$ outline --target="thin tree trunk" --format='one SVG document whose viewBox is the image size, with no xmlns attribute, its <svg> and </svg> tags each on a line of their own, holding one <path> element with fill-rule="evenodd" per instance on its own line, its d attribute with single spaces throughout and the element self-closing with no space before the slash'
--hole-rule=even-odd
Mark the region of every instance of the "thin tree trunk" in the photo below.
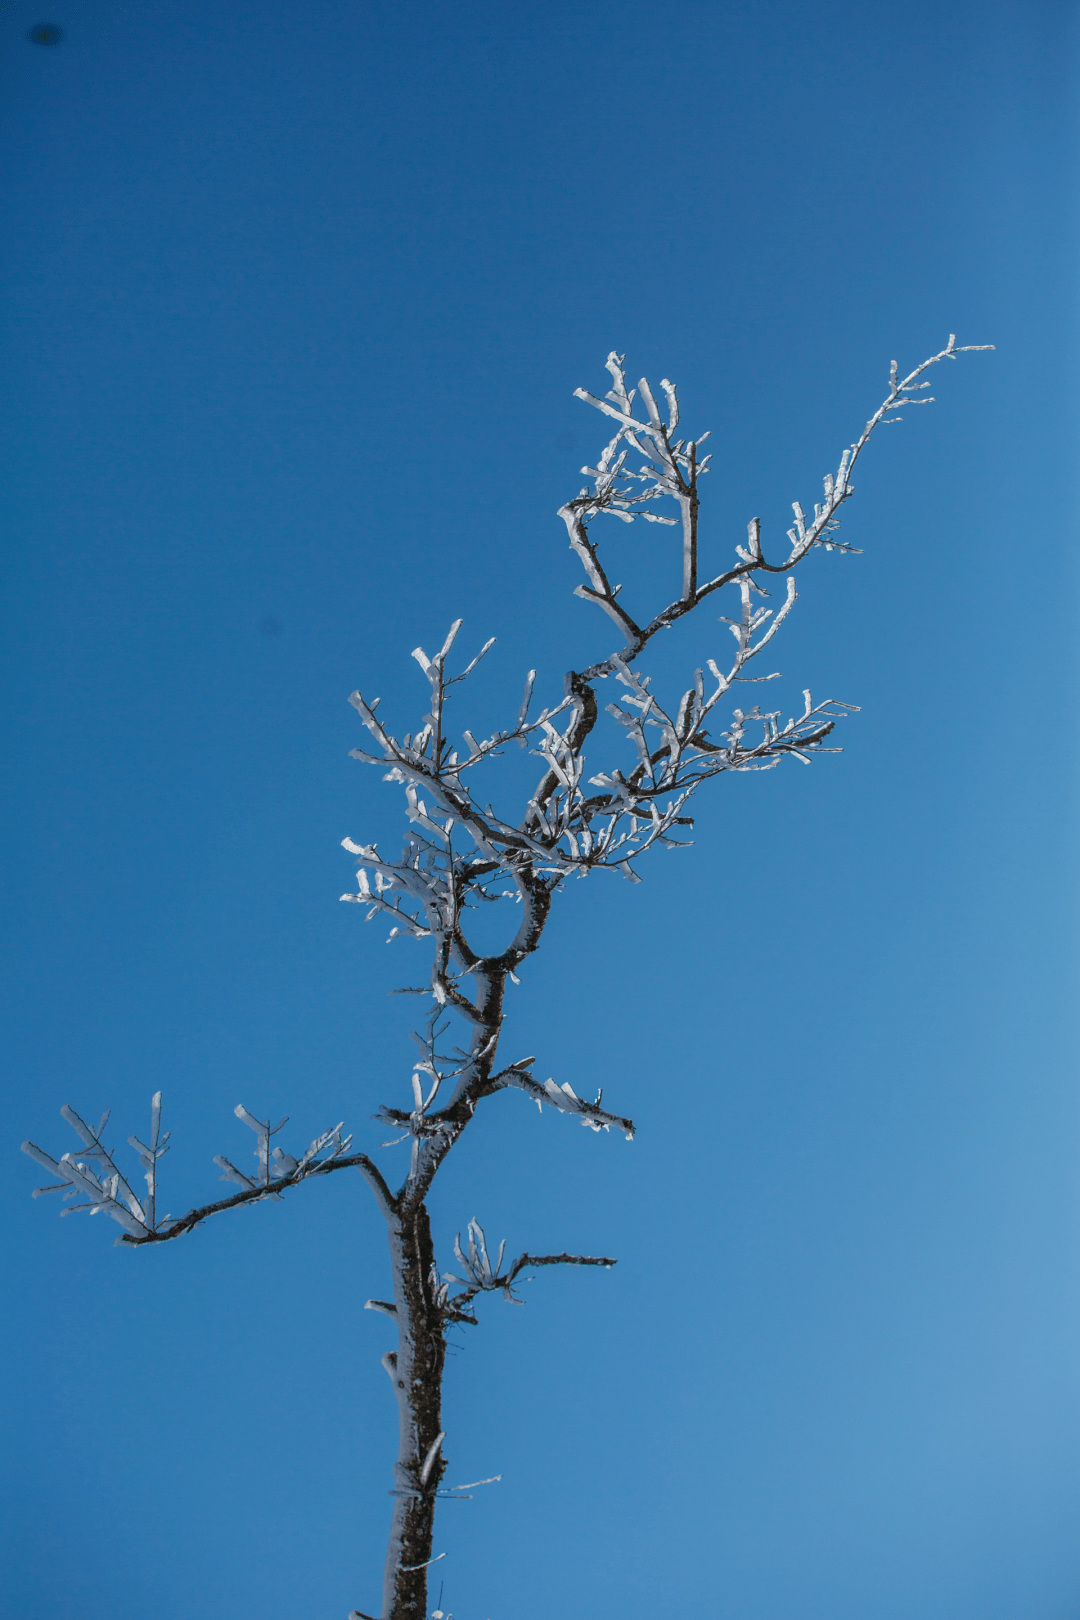
<svg viewBox="0 0 1080 1620">
<path fill-rule="evenodd" d="M 436 1493 L 446 1464 L 440 1451 L 432 1451 L 441 1435 L 441 1392 L 445 1355 L 444 1322 L 434 1297 L 434 1254 L 427 1211 L 423 1204 L 400 1207 L 387 1218 L 399 1339 L 397 1352 L 384 1357 L 399 1405 L 399 1443 L 392 1524 L 384 1574 L 382 1620 L 423 1620 L 427 1612 L 427 1565 L 430 1561 Z"/>
</svg>

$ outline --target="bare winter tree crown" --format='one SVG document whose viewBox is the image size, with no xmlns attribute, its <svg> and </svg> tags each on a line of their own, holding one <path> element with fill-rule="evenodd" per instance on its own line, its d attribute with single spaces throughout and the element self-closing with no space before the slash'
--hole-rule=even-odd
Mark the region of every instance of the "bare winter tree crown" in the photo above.
<svg viewBox="0 0 1080 1620">
<path fill-rule="evenodd" d="M 894 361 L 886 397 L 825 481 L 811 518 L 797 501 L 786 547 L 767 557 L 756 518 L 727 568 L 702 575 L 699 553 L 699 486 L 711 459 L 700 451 L 709 436 L 683 437 L 675 385 L 662 380 L 663 412 L 645 378 L 628 391 L 622 355 L 607 357 L 612 384 L 602 399 L 578 388 L 576 395 L 610 419 L 615 429 L 584 486 L 559 512 L 586 577 L 575 593 L 598 607 L 617 630 L 619 647 L 565 678 L 562 700 L 533 713 L 534 671 L 529 671 L 515 719 L 490 735 L 449 734 L 445 712 L 450 689 L 466 680 L 494 643 L 490 641 L 456 674 L 447 667 L 462 621 L 455 621 L 438 653 L 412 652 L 430 691 L 416 731 L 396 738 L 379 718 L 379 700 L 351 694 L 369 740 L 352 754 L 404 790 L 408 830 L 400 859 L 385 858 L 373 844 L 342 841 L 358 861 L 357 891 L 341 897 L 390 922 L 390 936 L 425 941 L 430 955 L 429 1012 L 418 1032 L 406 1107 L 382 1106 L 376 1116 L 409 1145 L 408 1169 L 396 1190 L 339 1124 L 317 1135 L 299 1158 L 270 1143 L 284 1128 L 236 1106 L 235 1115 L 255 1134 L 254 1169 L 246 1173 L 221 1154 L 214 1161 L 236 1192 L 177 1216 L 157 1214 L 157 1168 L 170 1143 L 161 1129 L 161 1093 L 153 1097 L 148 1141 L 130 1136 L 148 1191 L 138 1195 L 104 1141 L 108 1112 L 92 1127 L 67 1105 L 60 1111 L 82 1144 L 57 1160 L 29 1141 L 22 1149 L 57 1179 L 33 1195 L 59 1193 L 69 1206 L 61 1213 L 107 1214 L 121 1226 L 116 1242 L 133 1247 L 170 1241 L 224 1210 L 277 1198 L 302 1182 L 353 1167 L 362 1173 L 388 1226 L 394 1298 L 367 1302 L 396 1321 L 399 1345 L 382 1359 L 398 1401 L 400 1434 L 380 1620 L 419 1620 L 425 1613 L 436 1500 L 471 1489 L 445 1486 L 441 1396 L 447 1327 L 476 1321 L 474 1305 L 483 1292 L 513 1300 L 524 1271 L 556 1264 L 610 1267 L 614 1259 L 565 1253 L 491 1258 L 483 1230 L 474 1219 L 455 1244 L 459 1272 L 439 1272 L 425 1202 L 436 1173 L 484 1099 L 510 1087 L 597 1130 L 634 1134 L 634 1123 L 551 1078 L 539 1080 L 532 1055 L 499 1064 L 506 984 L 540 944 L 554 897 L 567 878 L 605 869 L 639 882 L 636 864 L 652 847 L 684 843 L 689 799 L 705 781 L 722 773 L 772 769 L 788 754 L 808 764 L 853 706 L 804 694 L 802 710 L 789 718 L 759 706 L 720 708 L 739 684 L 776 678 L 747 675 L 747 667 L 772 641 L 797 600 L 793 570 L 814 549 L 854 551 L 838 537 L 840 507 L 853 496 L 852 472 L 873 431 L 905 405 L 930 403 L 923 375 L 934 364 L 989 345 L 958 346 L 952 338 L 901 380 Z M 682 588 L 660 610 L 636 620 L 608 578 L 591 525 L 598 516 L 666 525 L 678 530 Z M 735 642 L 728 659 L 696 669 L 677 701 L 665 705 L 636 665 L 654 636 L 730 586 L 739 604 L 726 623 Z M 535 787 L 524 806 L 495 808 L 480 787 L 487 767 L 513 744 L 540 760 Z M 470 939 L 470 911 L 499 902 L 515 909 L 500 950 L 484 953 Z M 596 686 L 609 678 L 617 687 L 600 769 L 586 764 L 586 743 L 604 739 Z M 780 608 L 765 607 L 767 575 L 788 575 Z M 455 1020 L 464 1043 L 443 1050 Z"/>
</svg>

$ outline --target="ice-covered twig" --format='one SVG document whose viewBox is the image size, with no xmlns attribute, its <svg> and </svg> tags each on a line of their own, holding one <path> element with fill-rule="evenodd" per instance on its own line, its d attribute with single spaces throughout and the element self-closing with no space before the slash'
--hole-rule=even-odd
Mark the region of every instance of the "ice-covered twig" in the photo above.
<svg viewBox="0 0 1080 1620">
<path fill-rule="evenodd" d="M 491 1483 L 501 1482 L 503 1476 L 500 1474 L 471 1482 L 467 1482 L 454 1486 L 441 1487 L 437 1493 L 439 1497 L 456 1500 L 465 1500 L 470 1498 L 461 1494 L 471 1491 L 481 1486 Z"/>
<path fill-rule="evenodd" d="M 287 1122 L 287 1115 L 275 1127 L 251 1115 L 243 1105 L 238 1104 L 234 1110 L 235 1115 L 257 1134 L 257 1146 L 254 1151 L 258 1164 L 258 1175 L 254 1180 L 240 1171 L 224 1156 L 215 1156 L 214 1163 L 223 1170 L 222 1180 L 231 1181 L 250 1191 L 258 1187 L 268 1190 L 268 1196 L 277 1196 L 269 1192 L 271 1175 L 271 1165 L 269 1143 L 271 1137 L 279 1132 Z M 281 1150 L 274 1150 L 279 1155 Z"/>
<path fill-rule="evenodd" d="M 161 1095 L 159 1091 L 152 1099 L 150 1144 L 146 1145 L 133 1136 L 129 1138 L 145 1170 L 148 1192 L 145 1202 L 139 1199 L 103 1144 L 101 1138 L 110 1117 L 110 1110 L 104 1113 L 96 1129 L 91 1128 L 68 1104 L 61 1109 L 61 1115 L 82 1140 L 84 1159 L 96 1161 L 100 1167 L 100 1173 L 68 1151 L 58 1162 L 29 1140 L 22 1144 L 22 1151 L 62 1180 L 51 1185 L 34 1190 L 33 1197 L 56 1191 L 63 1192 L 65 1201 L 83 1192 L 88 1200 L 61 1211 L 63 1215 L 79 1212 L 106 1213 L 125 1229 L 116 1242 L 133 1239 L 145 1240 L 155 1235 L 156 1171 L 157 1161 L 168 1149 L 169 1133 L 160 1133 Z"/>
<path fill-rule="evenodd" d="M 631 1140 L 636 1132 L 632 1120 L 608 1112 L 601 1107 L 603 1092 L 599 1090 L 595 1103 L 579 1098 L 568 1083 L 558 1084 L 551 1078 L 539 1084 L 529 1072 L 527 1064 L 515 1064 L 502 1071 L 489 1082 L 491 1089 L 514 1088 L 522 1090 L 535 1101 L 542 1112 L 545 1104 L 565 1113 L 577 1115 L 583 1125 L 595 1131 L 607 1130 L 614 1126 L 623 1132 L 627 1140 Z"/>
<path fill-rule="evenodd" d="M 617 1263 L 614 1258 L 581 1256 L 566 1254 L 535 1256 L 524 1252 L 504 1273 L 502 1267 L 506 1244 L 502 1240 L 494 1266 L 489 1256 L 484 1232 L 478 1221 L 472 1219 L 467 1227 L 467 1248 L 462 1249 L 460 1233 L 455 1236 L 455 1254 L 466 1275 L 443 1273 L 442 1283 L 460 1285 L 464 1291 L 447 1297 L 443 1306 L 448 1320 L 476 1320 L 462 1314 L 479 1293 L 500 1291 L 508 1302 L 522 1303 L 513 1292 L 513 1283 L 526 1267 L 565 1264 L 610 1268 Z"/>
<path fill-rule="evenodd" d="M 156 1224 L 156 1182 L 158 1161 L 168 1150 L 170 1132 L 160 1133 L 162 1096 L 160 1090 L 152 1097 L 150 1143 L 145 1145 L 137 1136 L 129 1135 L 128 1142 L 136 1150 L 143 1168 L 147 1185 L 147 1197 L 143 1200 L 147 1227 L 153 1230 Z"/>
</svg>

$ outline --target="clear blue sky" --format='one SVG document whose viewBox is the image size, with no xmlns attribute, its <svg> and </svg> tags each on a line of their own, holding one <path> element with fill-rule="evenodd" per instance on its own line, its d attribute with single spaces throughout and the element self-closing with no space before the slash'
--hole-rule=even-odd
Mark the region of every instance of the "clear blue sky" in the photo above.
<svg viewBox="0 0 1080 1620">
<path fill-rule="evenodd" d="M 456 1620 L 1074 1620 L 1080 1610 L 1080 1117 L 1075 1056 L 1076 20 L 1065 3 L 964 3 L 459 3 L 13 0 L 3 10 L 5 447 L 3 1028 L 6 1371 L 4 1612 L 21 1620 L 337 1619 L 377 1603 L 397 1415 L 379 1362 L 390 1324 L 360 1307 L 388 1285 L 381 1224 L 360 1176 L 340 1175 L 146 1253 L 116 1251 L 104 1222 L 60 1221 L 19 1141 L 68 1148 L 61 1102 L 139 1133 L 159 1087 L 174 1134 L 160 1208 L 178 1211 L 221 1192 L 211 1156 L 251 1151 L 233 1104 L 294 1119 L 292 1146 L 340 1119 L 377 1149 L 376 1105 L 407 1098 L 409 1005 L 384 993 L 421 972 L 421 955 L 336 900 L 353 879 L 340 839 L 396 836 L 396 794 L 346 756 L 362 735 L 345 696 L 360 684 L 410 724 L 423 693 L 408 651 L 464 614 L 469 645 L 496 634 L 480 717 L 535 664 L 546 691 L 611 640 L 583 603 L 556 510 L 605 436 L 572 388 L 601 389 L 608 350 L 627 350 L 632 373 L 676 378 L 690 420 L 715 434 L 704 543 L 723 559 L 756 512 L 777 536 L 881 397 L 890 358 L 912 364 L 955 333 L 999 349 L 938 370 L 935 405 L 882 434 L 860 471 L 845 533 L 865 557 L 813 556 L 775 659 L 789 704 L 804 686 L 862 706 L 837 757 L 718 783 L 702 801 L 694 851 L 655 856 L 642 884 L 575 885 L 512 1006 L 507 1048 L 640 1122 L 632 1146 L 502 1097 L 451 1161 L 434 1198 L 442 1260 L 471 1215 L 513 1247 L 617 1253 L 614 1273 L 543 1274 L 519 1311 L 491 1301 L 481 1328 L 456 1335 L 446 1405 L 453 1478 L 505 1475 L 467 1504 L 446 1504 L 435 1542 Z M 667 531 L 618 534 L 636 590 Z M 664 667 L 726 635 L 711 613 Z M 66 30 L 53 48 L 26 39 L 42 20 Z"/>
</svg>

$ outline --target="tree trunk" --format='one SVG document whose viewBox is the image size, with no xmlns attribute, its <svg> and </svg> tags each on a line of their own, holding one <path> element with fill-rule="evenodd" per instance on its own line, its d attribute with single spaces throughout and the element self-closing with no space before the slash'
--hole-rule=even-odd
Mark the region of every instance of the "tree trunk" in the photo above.
<svg viewBox="0 0 1080 1620">
<path fill-rule="evenodd" d="M 425 1620 L 427 1609 L 427 1565 L 430 1559 L 436 1494 L 446 1463 L 440 1451 L 432 1451 L 441 1435 L 441 1392 L 445 1353 L 444 1323 L 434 1297 L 434 1255 L 427 1212 L 423 1204 L 398 1207 L 388 1220 L 399 1341 L 397 1351 L 384 1358 L 399 1404 L 399 1449 L 395 1471 L 393 1519 L 384 1574 L 382 1620 Z"/>
</svg>

